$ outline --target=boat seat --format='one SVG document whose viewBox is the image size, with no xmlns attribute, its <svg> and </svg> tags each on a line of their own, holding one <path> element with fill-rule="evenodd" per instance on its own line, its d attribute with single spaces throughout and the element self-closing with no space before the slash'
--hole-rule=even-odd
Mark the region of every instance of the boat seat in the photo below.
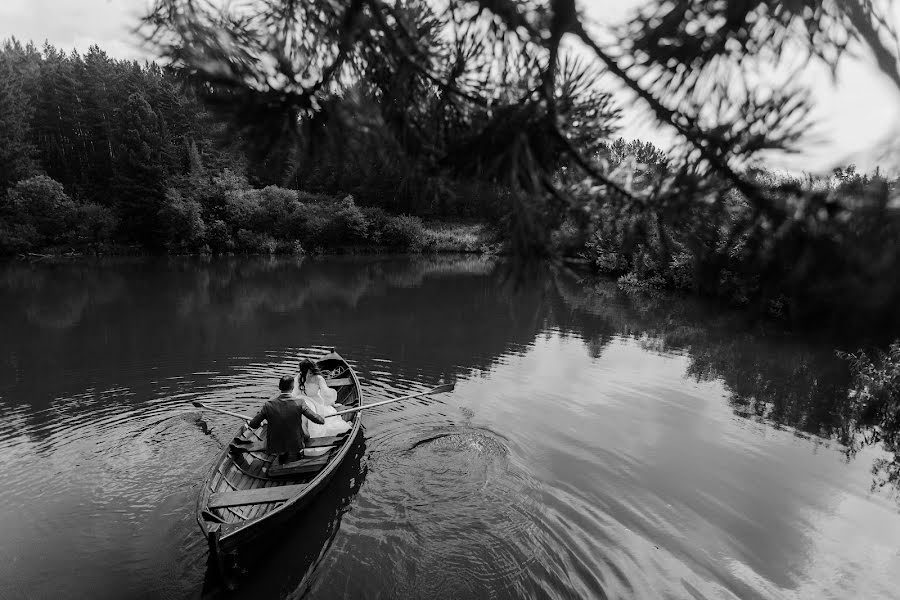
<svg viewBox="0 0 900 600">
<path fill-rule="evenodd" d="M 335 436 L 328 436 L 311 438 L 306 441 L 305 446 L 307 448 L 318 448 L 339 445 L 346 439 L 347 433 Z"/>
<path fill-rule="evenodd" d="M 296 475 L 316 472 L 322 469 L 328 462 L 328 454 L 318 457 L 314 457 L 304 458 L 286 463 L 273 464 L 269 468 L 267 474 L 270 477 L 279 477 Z"/>
<path fill-rule="evenodd" d="M 265 442 L 257 440 L 248 440 L 241 438 L 236 438 L 230 443 L 229 447 L 232 453 L 249 452 L 265 452 Z M 305 448 L 319 448 L 333 446 L 341 444 L 345 440 L 347 433 L 336 436 L 328 436 L 312 438 L 308 439 L 305 444 Z"/>
<path fill-rule="evenodd" d="M 303 491 L 307 484 L 297 484 L 272 487 L 212 493 L 208 505 L 210 509 L 252 504 L 272 503 L 289 500 Z"/>
<path fill-rule="evenodd" d="M 338 379 L 325 380 L 327 384 L 330 388 L 350 385 L 354 382 L 349 378 L 342 378 Z"/>
</svg>

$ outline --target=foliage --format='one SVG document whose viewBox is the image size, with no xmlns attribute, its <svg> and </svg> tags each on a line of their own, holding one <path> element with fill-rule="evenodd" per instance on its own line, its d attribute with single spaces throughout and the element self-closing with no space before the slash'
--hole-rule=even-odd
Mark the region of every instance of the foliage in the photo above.
<svg viewBox="0 0 900 600">
<path fill-rule="evenodd" d="M 737 224 L 752 222 L 755 209 L 745 196 L 733 189 L 724 191 L 716 205 L 698 205 L 674 219 L 660 214 L 664 207 L 635 211 L 618 211 L 601 206 L 598 221 L 581 254 L 590 260 L 599 271 L 616 276 L 628 275 L 629 288 L 663 287 L 684 289 L 722 298 L 731 303 L 751 307 L 760 312 L 819 327 L 827 324 L 851 330 L 862 325 L 883 327 L 899 320 L 895 307 L 900 299 L 900 286 L 892 275 L 900 266 L 900 214 L 889 204 L 898 184 L 879 175 L 858 174 L 852 166 L 840 171 L 841 177 L 796 179 L 756 169 L 751 176 L 773 187 L 792 188 L 796 191 L 777 200 L 793 215 L 788 221 L 761 220 L 738 228 Z"/>
<path fill-rule="evenodd" d="M 9 228 L 9 244 L 25 249 L 30 249 L 36 246 L 54 245 L 62 240 L 69 227 L 76 210 L 76 204 L 65 192 L 61 184 L 46 176 L 41 175 L 20 181 L 7 192 L 2 211 L 5 223 Z"/>
<path fill-rule="evenodd" d="M 388 219 L 384 226 L 381 236 L 382 243 L 387 246 L 412 251 L 421 251 L 427 242 L 427 236 L 425 228 L 420 218 L 409 215 L 398 215 Z"/>
<path fill-rule="evenodd" d="M 884 449 L 894 455 L 889 459 L 877 459 L 872 472 L 877 476 L 873 485 L 880 487 L 889 484 L 895 487 L 900 486 L 900 340 L 895 340 L 886 352 L 877 351 L 875 361 L 862 351 L 855 353 L 838 353 L 849 362 L 854 377 L 849 392 L 849 403 L 843 416 L 847 425 L 848 451 L 852 456 L 864 446 L 880 443 Z"/>
<path fill-rule="evenodd" d="M 202 217 L 202 207 L 198 201 L 190 199 L 185 199 L 179 191 L 171 188 L 166 192 L 165 202 L 158 215 L 163 243 L 170 252 L 187 252 L 196 251 L 202 247 L 206 240 L 206 226 Z"/>
<path fill-rule="evenodd" d="M 413 225 L 392 223 L 389 211 L 400 212 L 423 206 L 434 215 L 484 215 L 481 204 L 491 205 L 492 186 L 451 182 L 420 169 L 412 176 L 404 170 L 410 161 L 390 148 L 382 147 L 378 136 L 350 135 L 360 143 L 349 153 L 337 148 L 321 153 L 294 177 L 284 178 L 272 156 L 247 155 L 223 134 L 225 126 L 199 102 L 197 87 L 174 70 L 112 59 L 96 46 L 84 54 L 66 54 L 47 44 L 41 49 L 12 40 L 0 47 L 0 104 L 0 200 L 7 201 L 5 188 L 43 171 L 73 201 L 65 207 L 66 230 L 52 230 L 22 203 L 4 204 L 4 220 L 0 225 L 0 253 L 32 252 L 60 242 L 96 252 L 128 246 L 142 251 L 193 252 L 244 252 L 297 251 L 297 244 L 325 248 L 381 244 L 381 232 L 388 227 L 393 247 L 422 247 Z M 285 186 L 304 184 L 303 191 Z"/>
<path fill-rule="evenodd" d="M 212 252 L 219 254 L 224 254 L 234 251 L 235 245 L 226 223 L 222 220 L 216 219 L 211 222 L 207 228 L 207 242 Z"/>
<path fill-rule="evenodd" d="M 343 245 L 351 245 L 364 243 L 370 240 L 369 222 L 360 207 L 356 205 L 352 196 L 348 196 L 330 207 L 331 215 L 320 231 L 316 232 L 321 243 L 331 240 Z"/>
<path fill-rule="evenodd" d="M 0 190 L 15 182 L 34 174 L 37 169 L 34 159 L 35 148 L 31 141 L 31 120 L 34 110 L 33 105 L 27 101 L 27 95 L 24 90 L 29 75 L 27 61 L 23 60 L 24 50 L 18 42 L 9 43 L 15 50 L 18 60 L 5 60 L 0 63 Z"/>
<path fill-rule="evenodd" d="M 884 6 L 871 0 L 849 3 L 712 3 L 696 0 L 648 3 L 628 24 L 608 32 L 602 44 L 586 27 L 572 0 L 526 3 L 509 0 L 454 0 L 440 4 L 367 0 L 350 2 L 266 0 L 226 9 L 187 0 L 158 0 L 144 22 L 148 38 L 172 65 L 193 73 L 204 84 L 208 100 L 257 151 L 278 156 L 277 170 L 293 173 L 311 187 L 343 185 L 363 200 L 365 191 L 339 174 L 351 172 L 395 190 L 393 210 L 425 214 L 432 204 L 450 199 L 462 181 L 475 181 L 498 190 L 513 250 L 544 254 L 555 244 L 551 232 L 566 221 L 589 230 L 596 222 L 589 215 L 604 205 L 633 212 L 659 205 L 655 220 L 671 227 L 701 204 L 720 206 L 728 189 L 743 195 L 751 209 L 731 222 L 734 235 L 767 219 L 777 229 L 794 218 L 784 205 L 797 190 L 755 182 L 748 169 L 763 152 L 793 149 L 809 126 L 812 100 L 794 76 L 809 58 L 834 69 L 848 44 L 868 47 L 881 69 L 900 86 L 896 34 L 884 23 Z M 595 84 L 600 73 L 619 82 L 680 136 L 682 144 L 666 157 L 650 146 L 619 147 L 611 138 L 618 112 L 610 96 Z M 575 61 L 562 39 L 575 38 L 590 52 L 587 60 Z M 632 153 L 644 168 L 619 177 L 623 153 Z M 759 86 L 754 82 L 775 77 L 773 85 Z"/>
<path fill-rule="evenodd" d="M 659 1 L 647 3 L 628 23 L 605 32 L 602 43 L 571 0 L 529 3 L 506 0 L 452 0 L 442 3 L 365 0 L 351 2 L 264 0 L 232 9 L 182 0 L 158 0 L 145 21 L 148 38 L 173 67 L 196 75 L 212 108 L 253 148 L 269 157 L 272 172 L 290 173 L 300 187 L 334 194 L 352 192 L 361 203 L 421 216 L 448 204 L 463 214 L 477 198 L 481 213 L 504 231 L 510 252 L 524 257 L 582 250 L 600 268 L 635 284 L 687 288 L 798 321 L 834 320 L 859 297 L 881 320 L 900 299 L 898 267 L 896 217 L 888 207 L 896 192 L 882 176 L 866 177 L 842 168 L 829 186 L 772 176 L 755 168 L 768 152 L 797 150 L 812 122 L 813 99 L 796 75 L 812 61 L 835 70 L 847 47 L 864 48 L 888 77 L 900 87 L 900 44 L 885 18 L 885 4 L 873 1 L 813 3 Z M 599 83 L 602 77 L 628 89 L 656 120 L 674 130 L 680 142 L 666 154 L 646 142 L 613 139 L 619 110 Z M 581 60 L 574 60 L 566 38 L 588 50 Z M 471 183 L 478 193 L 461 193 Z"/>
<path fill-rule="evenodd" d="M 267 233 L 248 230 L 243 228 L 238 230 L 235 236 L 236 246 L 238 249 L 248 253 L 255 253 L 274 254 L 278 248 L 278 243 L 276 239 Z"/>
<path fill-rule="evenodd" d="M 109 242 L 118 226 L 118 220 L 109 207 L 94 203 L 87 203 L 77 207 L 72 219 L 73 227 L 71 234 L 76 245 L 87 245 L 97 250 Z"/>
</svg>

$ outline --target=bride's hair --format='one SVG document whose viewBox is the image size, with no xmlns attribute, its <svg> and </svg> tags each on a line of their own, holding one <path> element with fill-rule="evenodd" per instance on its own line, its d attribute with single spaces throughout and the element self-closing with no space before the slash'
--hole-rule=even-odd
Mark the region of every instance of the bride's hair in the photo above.
<svg viewBox="0 0 900 600">
<path fill-rule="evenodd" d="M 316 375 L 321 375 L 321 369 L 312 361 L 308 359 L 302 359 L 299 364 L 298 385 L 298 389 L 302 391 L 304 388 L 306 380 L 309 374 Z"/>
</svg>

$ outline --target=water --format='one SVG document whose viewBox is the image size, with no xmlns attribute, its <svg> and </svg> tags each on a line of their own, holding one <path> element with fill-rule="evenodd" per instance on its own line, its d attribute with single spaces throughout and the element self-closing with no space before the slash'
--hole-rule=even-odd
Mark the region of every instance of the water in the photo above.
<svg viewBox="0 0 900 600">
<path fill-rule="evenodd" d="M 193 512 L 199 481 L 237 424 L 229 417 L 197 411 L 189 402 L 215 400 L 249 413 L 274 391 L 278 375 L 292 373 L 299 357 L 335 347 L 357 367 L 368 403 L 455 380 L 454 393 L 373 410 L 364 416 L 364 435 L 327 490 L 261 555 L 243 556 L 237 598 L 524 598 L 894 598 L 900 582 L 900 515 L 890 494 L 870 491 L 873 448 L 848 461 L 836 440 L 848 374 L 827 341 L 806 341 L 769 329 L 750 328 L 738 315 L 685 299 L 624 296 L 613 284 L 586 285 L 574 274 L 547 267 L 512 278 L 504 265 L 481 259 L 318 259 L 120 260 L 0 265 L 0 482 L 0 598 L 195 598 L 224 596 L 211 571 Z"/>
</svg>

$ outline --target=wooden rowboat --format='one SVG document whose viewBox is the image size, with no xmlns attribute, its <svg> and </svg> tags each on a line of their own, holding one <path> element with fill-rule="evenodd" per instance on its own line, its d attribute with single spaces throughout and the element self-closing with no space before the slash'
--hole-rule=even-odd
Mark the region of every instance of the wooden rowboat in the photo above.
<svg viewBox="0 0 900 600">
<path fill-rule="evenodd" d="M 345 460 L 361 427 L 360 412 L 339 416 L 353 425 L 343 436 L 310 439 L 305 447 L 316 449 L 312 453 L 320 454 L 284 464 L 279 463 L 277 456 L 264 452 L 267 423 L 255 430 L 242 426 L 233 442 L 217 457 L 203 483 L 197 502 L 197 520 L 209 544 L 211 555 L 221 573 L 225 573 L 225 557 L 244 544 L 275 529 L 302 510 L 328 483 L 341 463 Z M 345 360 L 333 350 L 316 361 L 329 385 L 337 391 L 336 406 L 338 410 L 360 406 L 362 402 L 361 388 L 357 375 Z"/>
</svg>

